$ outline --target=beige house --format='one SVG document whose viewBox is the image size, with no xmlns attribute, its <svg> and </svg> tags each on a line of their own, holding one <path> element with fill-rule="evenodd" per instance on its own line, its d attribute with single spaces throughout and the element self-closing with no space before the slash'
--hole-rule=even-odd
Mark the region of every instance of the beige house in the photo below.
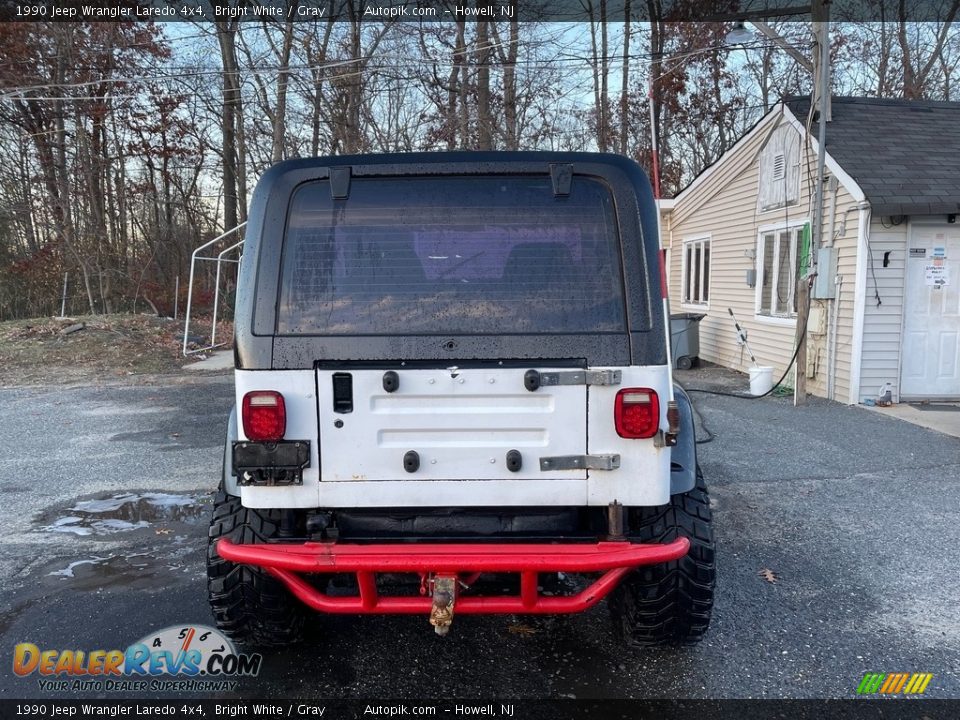
<svg viewBox="0 0 960 720">
<path fill-rule="evenodd" d="M 807 329 L 807 389 L 816 395 L 854 404 L 876 396 L 888 382 L 895 400 L 960 399 L 960 228 L 960 103 L 913 102 L 864 98 L 832 98 L 832 120 L 827 124 L 822 247 L 810 252 L 814 280 Z M 797 273 L 806 271 L 803 249 L 809 245 L 817 146 L 815 121 L 807 133 L 808 99 L 781 102 L 725 154 L 663 208 L 662 236 L 667 252 L 671 311 L 706 314 L 699 326 L 701 359 L 746 372 L 752 365 L 727 309 L 733 309 L 760 364 L 774 366 L 774 380 L 784 372 L 794 352 L 797 315 L 794 298 Z"/>
</svg>

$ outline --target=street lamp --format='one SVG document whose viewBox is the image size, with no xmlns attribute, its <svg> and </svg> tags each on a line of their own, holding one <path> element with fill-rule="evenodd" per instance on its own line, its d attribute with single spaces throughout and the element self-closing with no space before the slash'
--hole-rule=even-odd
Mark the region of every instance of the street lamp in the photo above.
<svg viewBox="0 0 960 720">
<path fill-rule="evenodd" d="M 743 22 L 738 22 L 734 27 L 727 35 L 725 41 L 727 45 L 740 45 L 748 43 L 755 39 L 754 33 L 747 29 Z"/>
</svg>

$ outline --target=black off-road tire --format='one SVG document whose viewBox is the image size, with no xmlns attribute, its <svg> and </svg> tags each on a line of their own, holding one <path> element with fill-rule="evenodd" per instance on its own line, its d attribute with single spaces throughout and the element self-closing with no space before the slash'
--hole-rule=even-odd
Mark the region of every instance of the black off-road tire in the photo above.
<svg viewBox="0 0 960 720">
<path fill-rule="evenodd" d="M 207 554 L 208 596 L 216 627 L 228 637 L 241 644 L 266 647 L 293 644 L 301 639 L 305 613 L 305 609 L 283 584 L 263 570 L 225 560 L 216 553 L 216 542 L 223 537 L 237 543 L 263 543 L 276 536 L 280 523 L 280 511 L 244 508 L 239 497 L 228 495 L 221 486 L 214 499 Z"/>
<path fill-rule="evenodd" d="M 610 596 L 609 606 L 616 634 L 630 646 L 638 647 L 677 644 L 690 644 L 700 640 L 709 627 L 713 604 L 715 581 L 715 547 L 708 493 L 701 471 L 698 466 L 695 488 L 686 493 L 672 496 L 670 504 L 656 507 L 629 509 L 630 539 L 639 542 L 670 542 L 681 536 L 691 540 L 688 554 L 676 561 L 641 567 L 629 574 Z"/>
</svg>

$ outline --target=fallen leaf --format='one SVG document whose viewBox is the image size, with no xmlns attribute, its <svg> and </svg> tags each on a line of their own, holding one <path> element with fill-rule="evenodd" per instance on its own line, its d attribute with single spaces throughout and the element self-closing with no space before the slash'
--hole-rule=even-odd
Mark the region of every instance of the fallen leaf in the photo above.
<svg viewBox="0 0 960 720">
<path fill-rule="evenodd" d="M 525 636 L 529 636 L 536 634 L 537 630 L 534 628 L 528 625 L 520 623 L 516 623 L 508 626 L 508 632 L 518 635 Z"/>
<path fill-rule="evenodd" d="M 778 581 L 779 577 L 774 571 L 768 568 L 764 568 L 759 571 L 758 575 L 769 583 L 774 584 Z"/>
</svg>

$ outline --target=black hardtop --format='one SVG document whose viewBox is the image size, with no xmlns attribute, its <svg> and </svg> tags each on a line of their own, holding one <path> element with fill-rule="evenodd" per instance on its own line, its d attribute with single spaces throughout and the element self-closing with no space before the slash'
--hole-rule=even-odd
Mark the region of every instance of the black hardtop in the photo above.
<svg viewBox="0 0 960 720">
<path fill-rule="evenodd" d="M 665 333 L 659 268 L 656 208 L 650 184 L 641 167 L 624 155 L 571 152 L 454 152 L 354 155 L 294 159 L 278 163 L 265 172 L 258 183 L 251 202 L 238 287 L 235 320 L 236 367 L 248 369 L 308 369 L 318 365 L 394 364 L 403 361 L 443 366 L 498 361 L 554 360 L 577 365 L 596 366 L 657 365 L 666 363 Z M 620 241 L 620 267 L 623 278 L 626 325 L 625 332 L 579 332 L 575 334 L 404 334 L 402 321 L 397 323 L 397 334 L 342 336 L 315 334 L 286 335 L 276 332 L 284 238 L 294 191 L 308 183 L 327 180 L 334 202 L 348 202 L 351 183 L 358 178 L 375 178 L 401 181 L 405 178 L 491 176 L 549 177 L 555 194 L 562 194 L 573 176 L 602 182 L 612 195 Z"/>
<path fill-rule="evenodd" d="M 347 166 L 355 167 L 378 166 L 379 174 L 393 174 L 395 167 L 398 174 L 423 175 L 450 174 L 473 175 L 502 173 L 504 165 L 527 165 L 526 172 L 544 172 L 544 165 L 587 163 L 604 165 L 620 170 L 633 182 L 647 185 L 652 197 L 647 176 L 637 163 L 626 156 L 610 153 L 547 151 L 438 151 L 434 152 L 382 153 L 294 158 L 274 164 L 258 180 L 257 190 L 274 182 L 279 177 L 291 171 Z"/>
</svg>

